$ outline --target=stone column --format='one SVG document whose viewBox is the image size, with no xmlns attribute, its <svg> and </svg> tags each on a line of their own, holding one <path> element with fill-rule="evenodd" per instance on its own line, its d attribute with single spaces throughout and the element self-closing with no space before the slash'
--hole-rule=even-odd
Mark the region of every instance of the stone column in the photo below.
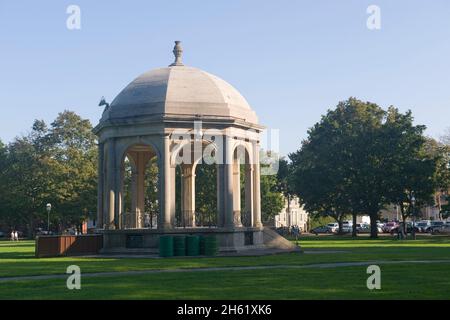
<svg viewBox="0 0 450 320">
<path fill-rule="evenodd" d="M 224 227 L 229 228 L 234 228 L 233 203 L 233 165 L 232 138 L 226 135 L 225 140 L 225 164 L 223 165 L 224 177 L 223 200 L 224 198 Z"/>
<path fill-rule="evenodd" d="M 104 224 L 106 229 L 115 229 L 115 183 L 115 143 L 114 139 L 109 139 L 107 146 L 107 153 L 106 176 L 106 189 L 107 215 L 103 218 L 105 219 Z"/>
<path fill-rule="evenodd" d="M 131 212 L 127 214 L 126 222 L 127 228 L 136 228 L 137 207 L 138 207 L 137 202 L 138 179 L 137 177 L 138 175 L 137 170 L 135 166 L 132 167 L 131 176 L 131 198 Z"/>
<path fill-rule="evenodd" d="M 141 228 L 144 226 L 142 225 L 145 211 L 145 173 L 147 161 L 144 152 L 137 152 L 137 172 L 136 181 L 137 179 L 136 188 L 136 205 L 137 203 L 135 214 L 133 221 L 135 228 Z"/>
<path fill-rule="evenodd" d="M 235 158 L 233 156 L 233 166 L 232 164 L 233 172 L 233 222 L 235 227 L 240 227 L 242 226 L 241 217 L 241 195 L 240 172 L 240 161 L 239 157 Z"/>
<path fill-rule="evenodd" d="M 222 158 L 222 163 L 216 165 L 216 171 L 217 177 L 216 181 L 217 189 L 217 227 L 224 227 L 225 223 L 225 213 L 223 197 L 224 197 L 223 187 L 224 183 L 224 173 L 223 160 Z"/>
<path fill-rule="evenodd" d="M 162 230 L 168 229 L 172 229 L 172 224 L 173 218 L 175 214 L 174 210 L 175 208 L 174 202 L 175 198 L 175 175 L 173 174 L 174 170 L 172 170 L 170 163 L 170 140 L 168 135 L 164 135 L 162 141 L 163 139 L 163 146 L 161 156 L 160 166 L 161 170 L 160 178 L 161 182 L 160 201 L 161 206 L 160 219 L 158 222 L 158 228 Z"/>
<path fill-rule="evenodd" d="M 258 228 L 262 227 L 261 218 L 261 209 L 260 186 L 260 147 L 258 143 L 254 143 L 254 165 L 253 163 L 254 170 L 254 209 L 253 222 L 253 226 Z"/>
<path fill-rule="evenodd" d="M 245 164 L 245 212 L 246 218 L 250 220 L 248 225 L 246 226 L 253 226 L 254 224 L 254 183 L 253 178 L 254 172 L 252 164 L 248 161 L 249 162 Z"/>
<path fill-rule="evenodd" d="M 116 156 L 115 178 L 115 210 L 114 218 L 115 228 L 117 229 L 121 229 L 123 225 L 122 221 L 122 198 L 123 194 L 122 185 L 122 164 L 118 163 L 118 159 Z"/>
<path fill-rule="evenodd" d="M 103 212 L 104 208 L 103 209 L 104 199 L 104 144 L 99 142 L 98 147 L 98 182 L 97 209 L 97 217 L 96 226 L 98 229 L 103 228 L 104 224 Z"/>
<path fill-rule="evenodd" d="M 182 193 L 181 191 L 182 199 L 182 212 L 183 226 L 190 227 L 195 227 L 195 175 L 193 171 L 193 164 L 186 164 L 182 166 L 182 177 L 181 175 L 182 183 Z"/>
</svg>

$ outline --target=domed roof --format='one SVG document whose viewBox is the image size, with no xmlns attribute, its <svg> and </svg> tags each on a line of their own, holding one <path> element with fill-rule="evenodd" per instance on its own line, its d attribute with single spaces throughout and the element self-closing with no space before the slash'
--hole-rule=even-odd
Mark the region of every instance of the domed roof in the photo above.
<svg viewBox="0 0 450 320">
<path fill-rule="evenodd" d="M 173 51 L 177 60 L 168 67 L 149 71 L 139 76 L 123 89 L 113 101 L 104 117 L 111 119 L 135 117 L 163 116 L 168 117 L 172 116 L 178 118 L 183 117 L 190 118 L 195 117 L 236 119 L 255 124 L 259 123 L 257 117 L 246 100 L 232 85 L 221 79 L 200 69 L 184 66 L 181 62 L 181 48 L 178 41 Z"/>
</svg>

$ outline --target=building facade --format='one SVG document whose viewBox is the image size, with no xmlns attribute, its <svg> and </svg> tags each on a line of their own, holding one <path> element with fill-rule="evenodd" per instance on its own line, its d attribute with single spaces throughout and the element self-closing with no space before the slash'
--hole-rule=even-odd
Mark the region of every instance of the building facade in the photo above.
<svg viewBox="0 0 450 320">
<path fill-rule="evenodd" d="M 298 197 L 294 197 L 289 200 L 286 198 L 284 207 L 279 214 L 275 216 L 275 227 L 279 228 L 280 227 L 286 227 L 299 226 L 303 232 L 308 231 L 308 222 L 309 214 L 305 211 L 301 205 Z"/>
</svg>

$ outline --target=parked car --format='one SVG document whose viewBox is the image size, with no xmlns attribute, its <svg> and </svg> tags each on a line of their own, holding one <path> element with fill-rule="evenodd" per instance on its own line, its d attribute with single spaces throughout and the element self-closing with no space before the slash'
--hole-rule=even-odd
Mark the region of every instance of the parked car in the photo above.
<svg viewBox="0 0 450 320">
<path fill-rule="evenodd" d="M 65 235 L 76 235 L 78 233 L 77 229 L 72 227 L 72 228 L 65 229 L 63 233 Z"/>
<path fill-rule="evenodd" d="M 432 233 L 433 234 L 450 234 L 450 224 L 448 223 L 446 223 L 441 226 L 442 227 L 437 227 L 433 228 Z"/>
<path fill-rule="evenodd" d="M 402 225 L 403 224 L 398 224 L 395 228 L 391 229 L 391 232 L 390 230 L 391 235 L 397 234 L 399 230 L 399 229 Z M 408 222 L 406 224 L 406 233 L 409 234 L 407 233 L 412 233 L 412 228 L 413 230 L 412 223 Z M 417 229 L 416 227 L 416 231 L 417 233 Z"/>
<path fill-rule="evenodd" d="M 351 221 L 343 221 L 342 226 L 342 233 L 348 233 L 352 232 L 352 228 L 353 224 Z M 336 231 L 338 232 L 339 230 L 337 229 Z"/>
<path fill-rule="evenodd" d="M 367 229 L 370 229 L 370 225 L 366 223 L 359 223 L 361 224 L 356 224 L 356 228 L 357 232 L 360 232 Z"/>
<path fill-rule="evenodd" d="M 370 233 L 370 225 L 368 224 L 360 224 L 359 228 L 357 224 L 357 233 Z"/>
<path fill-rule="evenodd" d="M 392 230 L 397 228 L 398 227 L 398 223 L 394 222 L 388 222 L 385 224 L 384 225 L 382 229 L 382 232 L 387 233 L 392 233 Z"/>
<path fill-rule="evenodd" d="M 426 228 L 426 231 L 424 232 L 433 233 L 434 229 L 438 229 L 445 225 L 445 222 L 443 221 L 431 221 L 430 226 Z"/>
<path fill-rule="evenodd" d="M 377 222 L 378 233 L 383 233 L 383 229 L 384 225 L 383 223 Z"/>
<path fill-rule="evenodd" d="M 0 231 L 0 238 L 1 238 L 5 237 L 5 233 Z"/>
<path fill-rule="evenodd" d="M 370 233 L 371 231 L 371 226 L 372 225 L 364 223 L 366 224 L 360 224 L 360 227 L 357 226 L 357 233 Z M 382 233 L 383 232 L 381 227 L 377 225 L 377 231 L 378 233 Z"/>
<path fill-rule="evenodd" d="M 369 224 L 367 223 L 357 223 L 356 226 L 356 230 L 368 228 L 366 227 L 369 226 Z"/>
<path fill-rule="evenodd" d="M 354 230 L 353 229 L 352 225 L 345 224 L 345 226 L 343 223 L 342 228 L 342 233 L 350 233 Z"/>
<path fill-rule="evenodd" d="M 337 232 L 338 232 L 339 228 L 339 224 L 337 223 L 328 223 L 327 226 L 330 230 L 330 231 L 334 233 Z"/>
<path fill-rule="evenodd" d="M 427 231 L 427 230 L 431 225 L 430 221 L 426 220 L 422 221 L 420 221 L 415 224 L 416 226 L 416 231 L 422 233 L 428 232 Z"/>
<path fill-rule="evenodd" d="M 36 232 L 36 235 L 39 236 L 49 235 L 53 235 L 53 232 L 51 231 L 44 230 L 40 230 Z"/>
<path fill-rule="evenodd" d="M 276 232 L 282 236 L 287 236 L 289 233 L 289 229 L 290 228 L 286 227 L 282 226 L 284 227 L 278 227 L 276 230 Z"/>
<path fill-rule="evenodd" d="M 317 227 L 311 230 L 311 234 L 312 233 L 316 235 L 320 234 L 318 233 L 323 233 L 327 234 L 332 232 L 330 228 L 327 226 L 320 226 L 318 227 Z"/>
</svg>

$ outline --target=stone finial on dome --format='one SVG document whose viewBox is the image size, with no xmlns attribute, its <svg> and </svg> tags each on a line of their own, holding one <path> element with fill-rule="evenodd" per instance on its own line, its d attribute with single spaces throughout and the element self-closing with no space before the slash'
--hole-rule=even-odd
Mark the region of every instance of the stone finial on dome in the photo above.
<svg viewBox="0 0 450 320">
<path fill-rule="evenodd" d="M 168 66 L 181 66 L 185 65 L 182 62 L 182 56 L 183 50 L 181 46 L 181 41 L 175 41 L 175 45 L 173 51 L 173 53 L 175 57 L 175 62 Z"/>
</svg>

